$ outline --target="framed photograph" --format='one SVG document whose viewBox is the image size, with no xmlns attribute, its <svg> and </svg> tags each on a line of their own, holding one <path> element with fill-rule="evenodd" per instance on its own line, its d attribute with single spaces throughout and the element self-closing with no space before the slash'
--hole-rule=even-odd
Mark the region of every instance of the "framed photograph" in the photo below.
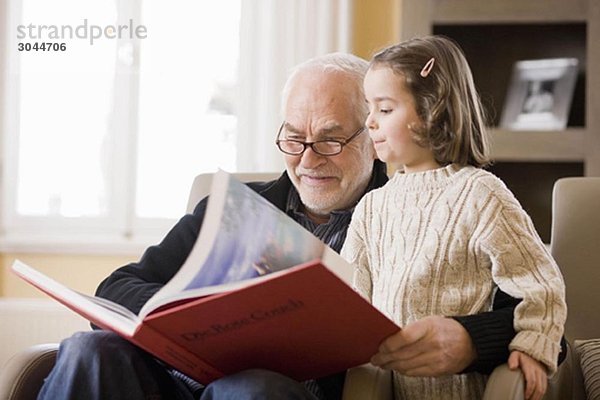
<svg viewBox="0 0 600 400">
<path fill-rule="evenodd" d="M 578 70 L 578 60 L 574 58 L 558 58 L 554 59 L 526 60 L 516 62 L 513 69 L 511 81 L 502 113 L 500 124 L 501 128 L 512 130 L 563 130 L 566 126 Z"/>
</svg>

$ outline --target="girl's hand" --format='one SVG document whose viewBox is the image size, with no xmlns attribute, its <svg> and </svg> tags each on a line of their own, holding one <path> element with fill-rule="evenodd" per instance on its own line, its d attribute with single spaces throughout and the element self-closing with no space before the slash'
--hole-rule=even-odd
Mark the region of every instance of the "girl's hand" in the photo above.
<svg viewBox="0 0 600 400">
<path fill-rule="evenodd" d="M 514 370 L 519 367 L 523 373 L 526 382 L 525 395 L 525 399 L 530 400 L 541 400 L 547 389 L 548 378 L 546 368 L 543 364 L 526 354 L 519 351 L 512 351 L 508 360 L 508 365 L 511 370 Z"/>
</svg>

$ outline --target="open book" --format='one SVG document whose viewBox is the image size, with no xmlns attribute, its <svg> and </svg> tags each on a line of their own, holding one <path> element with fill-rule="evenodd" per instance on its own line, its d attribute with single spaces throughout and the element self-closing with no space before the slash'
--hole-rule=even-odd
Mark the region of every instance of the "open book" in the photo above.
<svg viewBox="0 0 600 400">
<path fill-rule="evenodd" d="M 377 349 L 382 340 L 400 328 L 372 306 L 350 287 L 353 267 L 321 241 L 247 186 L 222 171 L 215 174 L 204 221 L 198 238 L 187 260 L 174 277 L 146 303 L 138 315 L 109 300 L 85 295 L 72 290 L 17 260 L 11 269 L 22 278 L 100 327 L 117 333 L 183 373 L 205 384 L 226 375 L 250 368 L 263 368 L 280 372 L 298 380 L 317 378 L 367 362 Z"/>
</svg>

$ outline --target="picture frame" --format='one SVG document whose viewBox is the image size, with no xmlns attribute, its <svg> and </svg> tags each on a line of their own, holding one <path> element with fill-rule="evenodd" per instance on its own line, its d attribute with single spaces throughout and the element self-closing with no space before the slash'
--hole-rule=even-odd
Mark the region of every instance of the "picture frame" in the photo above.
<svg viewBox="0 0 600 400">
<path fill-rule="evenodd" d="M 552 59 L 524 60 L 515 63 L 501 118 L 500 127 L 509 130 L 562 130 L 566 127 L 578 71 L 578 60 L 574 58 L 554 58 Z"/>
</svg>

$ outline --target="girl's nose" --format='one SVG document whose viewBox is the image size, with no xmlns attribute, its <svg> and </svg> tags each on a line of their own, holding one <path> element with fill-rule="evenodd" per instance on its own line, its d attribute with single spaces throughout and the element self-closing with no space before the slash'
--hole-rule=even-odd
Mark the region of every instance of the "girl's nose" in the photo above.
<svg viewBox="0 0 600 400">
<path fill-rule="evenodd" d="M 372 130 L 376 128 L 376 124 L 375 119 L 371 116 L 373 115 L 369 114 L 365 122 L 365 127 L 366 125 L 367 129 Z"/>
</svg>

